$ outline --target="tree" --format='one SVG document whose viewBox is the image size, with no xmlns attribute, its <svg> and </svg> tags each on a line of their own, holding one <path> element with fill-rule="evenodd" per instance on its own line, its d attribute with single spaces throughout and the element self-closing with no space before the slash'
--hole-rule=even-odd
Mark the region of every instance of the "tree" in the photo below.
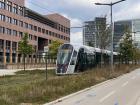
<svg viewBox="0 0 140 105">
<path fill-rule="evenodd" d="M 23 60 L 24 64 L 24 71 L 25 69 L 25 58 L 28 54 L 32 54 L 34 50 L 32 46 L 32 45 L 29 44 L 28 39 L 28 33 L 24 33 L 24 37 L 22 39 L 19 43 L 19 45 L 18 50 L 20 54 L 24 54 L 23 55 L 24 62 Z"/>
<path fill-rule="evenodd" d="M 123 34 L 123 39 L 121 43 L 120 44 L 120 49 L 119 53 L 120 51 L 120 56 L 122 60 L 122 62 L 125 61 L 125 64 L 129 64 L 129 61 L 133 61 L 133 56 L 134 58 L 133 54 L 134 56 L 134 50 L 135 48 L 132 42 L 133 42 L 131 33 L 128 27 L 126 25 L 124 36 Z"/>
<path fill-rule="evenodd" d="M 97 45 L 101 50 L 101 62 L 102 62 L 104 61 L 103 56 L 103 51 L 105 48 L 106 50 L 108 46 L 109 47 L 110 42 L 111 38 L 111 30 L 109 26 L 108 28 L 105 21 L 97 21 L 96 24 L 96 38 L 97 42 L 96 45 L 97 43 L 96 47 Z M 102 67 L 102 63 L 101 63 L 101 67 Z"/>
<path fill-rule="evenodd" d="M 59 46 L 63 44 L 57 40 L 53 41 L 52 42 L 49 46 L 49 55 L 53 57 L 56 57 L 57 56 L 58 48 L 61 47 Z"/>
</svg>

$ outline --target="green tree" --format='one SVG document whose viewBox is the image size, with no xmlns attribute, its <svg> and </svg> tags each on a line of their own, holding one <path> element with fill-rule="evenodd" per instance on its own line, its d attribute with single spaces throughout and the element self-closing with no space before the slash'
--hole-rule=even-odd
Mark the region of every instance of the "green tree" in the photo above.
<svg viewBox="0 0 140 105">
<path fill-rule="evenodd" d="M 63 44 L 57 40 L 53 41 L 52 42 L 49 46 L 49 55 L 53 57 L 56 57 L 57 56 L 58 48 L 61 47 L 59 46 Z"/>
<path fill-rule="evenodd" d="M 22 39 L 19 43 L 19 45 L 18 49 L 19 53 L 23 55 L 23 57 L 24 61 L 23 59 L 24 65 L 24 71 L 25 69 L 25 58 L 28 54 L 32 54 L 34 50 L 32 46 L 32 45 L 29 44 L 28 39 L 28 33 L 24 33 L 24 37 Z"/>
<path fill-rule="evenodd" d="M 121 43 L 120 44 L 120 49 L 119 53 L 120 51 L 120 56 L 122 60 L 122 62 L 125 61 L 125 64 L 129 64 L 129 61 L 133 61 L 133 56 L 134 58 L 133 54 L 134 56 L 134 48 L 135 48 L 132 42 L 133 42 L 131 33 L 128 27 L 126 25 L 124 36 L 123 34 L 123 39 Z"/>
</svg>

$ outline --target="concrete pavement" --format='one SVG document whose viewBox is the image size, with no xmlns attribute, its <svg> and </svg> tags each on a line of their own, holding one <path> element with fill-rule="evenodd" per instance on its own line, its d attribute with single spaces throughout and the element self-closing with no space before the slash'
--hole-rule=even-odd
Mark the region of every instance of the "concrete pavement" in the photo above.
<svg viewBox="0 0 140 105">
<path fill-rule="evenodd" d="M 97 86 L 94 86 L 89 89 L 87 89 L 87 91 L 80 92 L 76 94 L 65 97 L 63 99 L 59 99 L 59 103 L 58 100 L 44 105 L 140 105 L 140 69 L 138 69 L 128 74 L 124 75 L 120 77 L 103 83 Z"/>
</svg>

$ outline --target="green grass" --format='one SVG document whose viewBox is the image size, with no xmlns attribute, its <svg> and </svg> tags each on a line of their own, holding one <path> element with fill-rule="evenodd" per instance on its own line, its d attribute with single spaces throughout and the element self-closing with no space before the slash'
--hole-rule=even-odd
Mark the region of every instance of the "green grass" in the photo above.
<svg viewBox="0 0 140 105">
<path fill-rule="evenodd" d="M 85 72 L 77 74 L 78 75 L 76 75 L 56 76 L 54 70 L 49 71 L 48 74 L 48 79 L 46 82 L 45 75 L 45 71 L 41 70 L 29 71 L 21 71 L 17 72 L 15 76 L 6 76 L 0 77 L 0 105 L 20 105 L 21 103 L 25 103 L 27 104 L 24 105 L 28 105 L 27 102 L 28 103 L 32 103 L 33 104 L 28 104 L 30 105 L 38 105 L 55 100 L 56 99 L 72 93 L 94 85 L 101 82 L 105 81 L 105 80 L 113 78 L 125 73 L 127 73 L 133 70 L 137 67 L 129 66 L 122 66 L 120 67 L 116 67 L 113 71 L 109 73 L 109 68 L 99 69 L 89 70 Z"/>
</svg>

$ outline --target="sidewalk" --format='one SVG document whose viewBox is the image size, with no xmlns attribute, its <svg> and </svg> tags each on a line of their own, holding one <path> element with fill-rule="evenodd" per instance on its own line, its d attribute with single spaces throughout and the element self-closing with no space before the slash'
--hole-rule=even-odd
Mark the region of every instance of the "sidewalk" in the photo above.
<svg viewBox="0 0 140 105">
<path fill-rule="evenodd" d="M 22 69 L 0 69 L 0 76 L 11 75 L 15 75 L 15 72 L 24 70 Z M 30 69 L 25 69 L 28 70 L 45 70 L 47 68 L 32 68 Z M 48 71 L 49 70 L 55 69 L 55 67 L 48 67 Z"/>
</svg>

